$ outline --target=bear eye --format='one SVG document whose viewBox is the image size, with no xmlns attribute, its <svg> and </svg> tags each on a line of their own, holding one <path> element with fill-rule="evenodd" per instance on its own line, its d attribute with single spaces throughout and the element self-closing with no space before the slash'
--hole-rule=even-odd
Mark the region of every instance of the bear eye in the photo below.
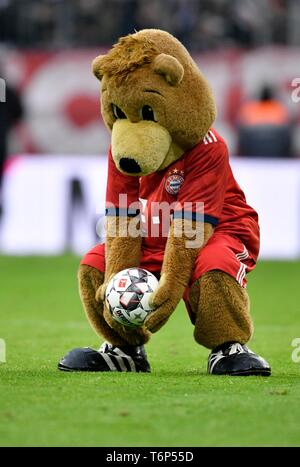
<svg viewBox="0 0 300 467">
<path fill-rule="evenodd" d="M 146 105 L 142 107 L 142 116 L 143 120 L 153 121 L 156 122 L 157 120 L 155 118 L 154 112 L 152 108 L 150 106 Z"/>
<path fill-rule="evenodd" d="M 114 115 L 116 119 L 125 119 L 127 118 L 125 114 L 119 107 L 114 104 L 112 104 L 112 110 Z"/>
</svg>

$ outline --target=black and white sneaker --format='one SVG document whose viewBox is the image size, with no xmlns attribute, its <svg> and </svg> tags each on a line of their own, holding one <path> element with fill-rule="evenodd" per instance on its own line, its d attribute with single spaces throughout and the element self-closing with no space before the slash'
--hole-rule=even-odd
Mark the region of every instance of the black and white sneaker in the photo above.
<svg viewBox="0 0 300 467">
<path fill-rule="evenodd" d="M 108 343 L 104 342 L 98 351 L 95 350 L 88 347 L 82 348 L 76 348 L 70 351 L 66 356 L 62 358 L 58 364 L 58 369 L 65 371 L 79 371 L 102 372 L 150 372 L 151 370 L 144 347 L 145 346 L 139 346 L 133 347 L 131 346 L 119 348 Z"/>
<path fill-rule="evenodd" d="M 226 343 L 214 349 L 209 356 L 208 361 L 208 373 L 218 375 L 247 376 L 255 375 L 262 376 L 271 376 L 271 369 L 267 361 L 253 352 L 245 345 L 238 343 Z"/>
</svg>

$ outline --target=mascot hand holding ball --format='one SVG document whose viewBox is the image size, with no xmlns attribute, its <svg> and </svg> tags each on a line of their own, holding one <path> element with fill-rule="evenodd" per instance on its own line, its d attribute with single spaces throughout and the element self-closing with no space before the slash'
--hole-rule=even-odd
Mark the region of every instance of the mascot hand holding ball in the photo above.
<svg viewBox="0 0 300 467">
<path fill-rule="evenodd" d="M 98 351 L 88 348 L 73 349 L 59 363 L 59 369 L 67 371 L 93 371 L 150 372 L 150 367 L 144 347 L 153 333 L 164 326 L 183 297 L 191 321 L 194 326 L 194 337 L 197 343 L 211 350 L 208 359 L 208 372 L 217 375 L 271 375 L 270 365 L 246 346 L 253 333 L 253 327 L 246 288 L 246 276 L 255 266 L 259 250 L 259 227 L 257 214 L 247 203 L 243 192 L 235 180 L 230 167 L 227 147 L 223 139 L 212 127 L 216 114 L 215 103 L 210 87 L 185 47 L 169 33 L 149 28 L 121 38 L 106 55 L 98 56 L 93 63 L 93 72 L 101 83 L 101 106 L 103 119 L 111 134 L 111 146 L 109 150 L 106 203 L 106 243 L 98 245 L 85 255 L 79 268 L 79 283 L 81 300 L 89 322 L 104 342 Z"/>
</svg>

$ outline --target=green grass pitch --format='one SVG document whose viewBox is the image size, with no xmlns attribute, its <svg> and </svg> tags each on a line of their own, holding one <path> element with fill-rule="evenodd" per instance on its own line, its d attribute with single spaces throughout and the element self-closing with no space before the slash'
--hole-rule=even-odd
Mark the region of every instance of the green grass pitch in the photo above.
<svg viewBox="0 0 300 467">
<path fill-rule="evenodd" d="M 207 376 L 206 369 L 208 351 L 195 343 L 192 334 L 193 330 L 183 306 L 179 306 L 167 325 L 153 337 L 147 348 L 152 367 L 152 374 L 78 374 L 63 373 L 56 370 L 57 360 L 70 349 L 79 346 L 98 346 L 100 342 L 85 319 L 77 293 L 76 274 L 78 259 L 70 255 L 56 258 L 18 258 L 0 257 L 0 337 L 6 340 L 7 362 L 0 365 L 0 446 L 259 446 L 300 446 L 300 364 L 292 361 L 292 340 L 300 335 L 300 264 L 296 262 L 260 262 L 249 278 L 249 287 L 256 330 L 250 346 L 270 361 L 274 374 L 269 378 L 250 377 L 246 378 Z"/>
</svg>

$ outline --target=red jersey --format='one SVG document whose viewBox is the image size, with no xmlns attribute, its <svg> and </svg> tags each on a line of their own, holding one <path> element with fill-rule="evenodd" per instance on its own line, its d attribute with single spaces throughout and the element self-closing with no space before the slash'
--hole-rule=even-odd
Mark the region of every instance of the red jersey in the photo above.
<svg viewBox="0 0 300 467">
<path fill-rule="evenodd" d="M 229 162 L 228 150 L 225 141 L 212 128 L 202 142 L 185 152 L 183 156 L 165 169 L 139 178 L 120 173 L 114 164 L 110 150 L 109 157 L 106 202 L 106 215 L 123 215 L 136 216 L 139 210 L 143 234 L 142 250 L 144 254 L 151 255 L 153 261 L 161 264 L 163 257 L 171 217 L 185 217 L 210 223 L 215 227 L 215 232 L 222 232 L 238 238 L 250 252 L 257 256 L 259 247 L 259 236 L 258 215 L 247 203 L 243 192 L 234 178 Z M 126 194 L 127 198 L 120 201 L 119 194 Z M 167 206 L 171 207 L 169 214 L 168 213 Z M 165 210 L 160 207 L 165 204 Z"/>
</svg>

